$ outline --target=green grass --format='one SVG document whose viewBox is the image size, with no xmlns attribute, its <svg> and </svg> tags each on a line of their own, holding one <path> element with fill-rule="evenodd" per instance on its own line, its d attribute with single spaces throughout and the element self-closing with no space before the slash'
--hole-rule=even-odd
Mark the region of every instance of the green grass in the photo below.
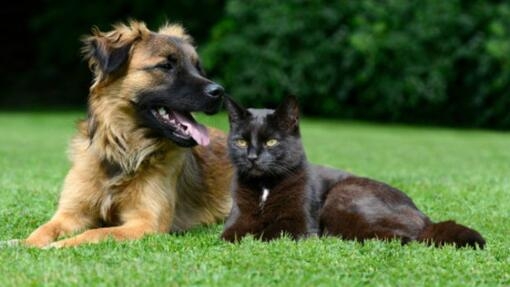
<svg viewBox="0 0 510 287">
<path fill-rule="evenodd" d="M 365 245 L 333 238 L 305 240 L 297 243 L 285 239 L 263 244 L 250 238 L 235 246 L 218 240 L 222 225 L 194 229 L 182 235 L 169 234 L 150 236 L 135 242 L 116 243 L 112 241 L 63 250 L 40 250 L 21 247 L 0 247 L 0 286 L 181 286 L 185 285 L 204 286 L 413 286 L 510 286 L 510 133 L 367 124 L 304 118 L 302 132 L 308 156 L 311 161 L 341 168 L 357 174 L 384 181 L 407 192 L 419 207 L 434 220 L 454 219 L 481 231 L 488 243 L 484 251 L 448 247 L 438 249 L 416 244 L 401 246 L 396 242 L 369 241 Z M 84 115 L 80 113 L 0 113 L 0 240 L 25 237 L 35 228 L 50 218 L 55 210 L 62 181 L 69 166 L 66 156 L 67 144 L 74 131 L 74 122 Z M 225 114 L 212 117 L 201 117 L 202 121 L 225 130 L 227 126 Z"/>
</svg>

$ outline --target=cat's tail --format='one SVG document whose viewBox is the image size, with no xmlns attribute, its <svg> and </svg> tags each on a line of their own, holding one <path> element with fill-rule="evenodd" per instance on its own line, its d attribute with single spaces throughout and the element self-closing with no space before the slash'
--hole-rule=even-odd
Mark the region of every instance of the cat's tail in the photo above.
<svg viewBox="0 0 510 287">
<path fill-rule="evenodd" d="M 436 223 L 431 223 L 424 228 L 420 234 L 417 240 L 438 246 L 441 246 L 447 244 L 453 244 L 458 247 L 464 247 L 469 246 L 476 249 L 478 244 L 479 249 L 483 249 L 485 245 L 485 240 L 479 232 L 467 227 L 456 223 L 455 221 L 450 220 Z"/>
</svg>

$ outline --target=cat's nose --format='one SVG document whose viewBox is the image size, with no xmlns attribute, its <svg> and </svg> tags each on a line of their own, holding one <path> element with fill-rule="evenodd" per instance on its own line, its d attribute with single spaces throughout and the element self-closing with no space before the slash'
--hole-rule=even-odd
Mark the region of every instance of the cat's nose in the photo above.
<svg viewBox="0 0 510 287">
<path fill-rule="evenodd" d="M 250 153 L 249 155 L 248 153 L 248 158 L 251 163 L 252 161 L 252 163 L 256 161 L 258 157 L 256 154 Z"/>
</svg>

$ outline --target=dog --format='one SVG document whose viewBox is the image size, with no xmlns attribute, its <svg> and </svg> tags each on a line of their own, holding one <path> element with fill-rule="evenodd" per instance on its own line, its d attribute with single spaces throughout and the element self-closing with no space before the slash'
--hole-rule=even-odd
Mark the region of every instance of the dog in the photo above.
<svg viewBox="0 0 510 287">
<path fill-rule="evenodd" d="M 77 133 L 70 142 L 70 158 L 72 165 L 65 178 L 56 212 L 50 220 L 35 230 L 21 242 L 29 246 L 43 248 L 56 247 L 69 247 L 87 243 L 97 243 L 110 238 L 117 240 L 136 240 L 146 235 L 186 230 L 197 225 L 218 223 L 226 217 L 231 207 L 229 188 L 232 172 L 226 149 L 226 136 L 222 131 L 204 126 L 195 121 L 191 113 L 202 112 L 209 115 L 218 112 L 221 107 L 225 89 L 206 77 L 191 39 L 182 26 L 175 24 L 164 24 L 157 32 L 148 29 L 144 22 L 134 20 L 113 25 L 111 31 L 103 32 L 94 27 L 91 34 L 83 38 L 83 54 L 94 76 L 89 92 L 88 105 L 88 118 L 77 125 Z"/>
</svg>

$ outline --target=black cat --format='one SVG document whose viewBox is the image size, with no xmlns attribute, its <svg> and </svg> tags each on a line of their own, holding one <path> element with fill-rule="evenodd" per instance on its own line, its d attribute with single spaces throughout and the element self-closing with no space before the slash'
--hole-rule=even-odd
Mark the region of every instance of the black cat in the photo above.
<svg viewBox="0 0 510 287">
<path fill-rule="evenodd" d="M 230 131 L 228 140 L 229 154 L 236 171 L 232 186 L 233 206 L 221 236 L 225 240 L 234 242 L 249 234 L 264 240 L 272 240 L 284 234 L 296 239 L 314 235 L 335 235 L 346 239 L 363 240 L 372 238 L 385 239 L 399 239 L 404 243 L 415 240 L 439 246 L 445 244 L 454 244 L 458 247 L 468 246 L 484 248 L 485 242 L 484 238 L 476 231 L 452 221 L 434 223 L 416 207 L 412 200 L 402 192 L 386 184 L 369 179 L 355 176 L 342 171 L 310 164 L 307 160 L 301 141 L 299 126 L 299 111 L 297 101 L 292 97 L 288 97 L 276 110 L 260 109 L 244 109 L 231 99 L 226 98 L 226 106 L 229 113 Z"/>
</svg>

